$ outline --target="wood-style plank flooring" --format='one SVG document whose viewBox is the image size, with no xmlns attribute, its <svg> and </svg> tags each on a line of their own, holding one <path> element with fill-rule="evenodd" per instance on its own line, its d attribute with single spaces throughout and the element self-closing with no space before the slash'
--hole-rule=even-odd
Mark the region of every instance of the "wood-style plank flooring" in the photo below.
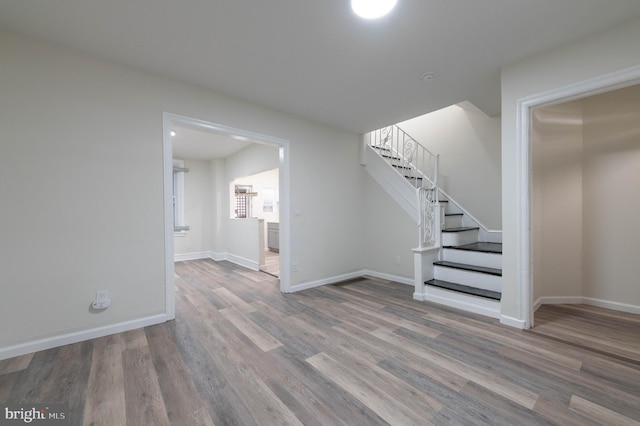
<svg viewBox="0 0 640 426">
<path fill-rule="evenodd" d="M 269 274 L 275 277 L 279 277 L 280 273 L 280 258 L 279 253 L 267 250 L 265 252 L 265 264 L 260 270 Z"/>
<path fill-rule="evenodd" d="M 577 315 L 591 321 L 606 316 L 610 332 L 580 341 L 570 327 L 581 323 L 544 306 L 537 312 L 537 329 L 526 332 L 500 325 L 498 321 L 411 299 L 412 287 L 376 279 L 361 279 L 287 295 L 279 293 L 277 279 L 224 262 L 202 260 L 176 263 L 176 321 L 0 361 L 0 402 L 18 404 L 33 402 L 68 403 L 71 424 L 138 425 L 384 425 L 449 425 L 629 425 L 640 424 L 640 362 L 637 358 L 637 318 L 619 320 L 616 313 L 591 312 L 583 307 Z"/>
<path fill-rule="evenodd" d="M 640 364 L 640 315 L 621 312 L 585 305 L 543 305 L 536 311 L 533 332 L 570 344 L 576 347 L 598 352 L 627 361 Z"/>
</svg>

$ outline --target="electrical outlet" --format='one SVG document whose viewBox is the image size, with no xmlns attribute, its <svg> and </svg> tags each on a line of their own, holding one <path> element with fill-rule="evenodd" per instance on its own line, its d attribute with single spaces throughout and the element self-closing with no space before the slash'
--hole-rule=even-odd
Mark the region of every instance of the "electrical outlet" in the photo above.
<svg viewBox="0 0 640 426">
<path fill-rule="evenodd" d="M 96 296 L 94 300 L 91 305 L 93 309 L 100 310 L 108 308 L 110 306 L 111 302 L 110 297 L 109 299 L 108 291 L 97 291 Z"/>
<path fill-rule="evenodd" d="M 298 264 L 299 263 L 296 262 L 292 263 L 292 270 L 293 272 L 297 272 L 298 270 Z"/>
<path fill-rule="evenodd" d="M 395 259 L 395 263 L 398 265 L 402 264 L 401 263 L 401 258 L 400 256 L 396 256 Z"/>
</svg>

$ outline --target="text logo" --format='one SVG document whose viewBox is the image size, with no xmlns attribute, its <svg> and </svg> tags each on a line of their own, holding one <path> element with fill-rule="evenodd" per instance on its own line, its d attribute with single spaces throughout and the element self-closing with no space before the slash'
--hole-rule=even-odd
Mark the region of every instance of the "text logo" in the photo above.
<svg viewBox="0 0 640 426">
<path fill-rule="evenodd" d="M 40 426 L 55 425 L 60 426 L 69 424 L 68 407 L 63 404 L 26 404 L 18 406 L 0 406 L 0 425 L 18 425 L 31 424 Z"/>
</svg>

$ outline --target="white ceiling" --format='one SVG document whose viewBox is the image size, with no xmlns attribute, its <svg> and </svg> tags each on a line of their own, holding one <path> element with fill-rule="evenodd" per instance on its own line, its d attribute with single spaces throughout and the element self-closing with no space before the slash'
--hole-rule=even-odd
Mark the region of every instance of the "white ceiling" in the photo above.
<svg viewBox="0 0 640 426">
<path fill-rule="evenodd" d="M 492 115 L 500 112 L 500 67 L 526 56 L 640 17 L 640 0 L 400 0 L 390 15 L 378 21 L 364 21 L 351 13 L 349 0 L 262 0 L 1 0 L 0 5 L 0 28 L 43 39 L 111 60 L 202 86 L 336 127 L 361 132 L 404 120 L 465 100 Z M 419 78 L 424 72 L 436 72 L 436 78 L 426 83 Z"/>
<path fill-rule="evenodd" d="M 239 151 L 252 144 L 252 142 L 239 140 L 223 135 L 210 132 L 183 127 L 174 126 L 175 136 L 172 137 L 172 154 L 174 158 L 185 159 L 195 159 L 206 160 L 216 158 L 225 158 Z"/>
</svg>

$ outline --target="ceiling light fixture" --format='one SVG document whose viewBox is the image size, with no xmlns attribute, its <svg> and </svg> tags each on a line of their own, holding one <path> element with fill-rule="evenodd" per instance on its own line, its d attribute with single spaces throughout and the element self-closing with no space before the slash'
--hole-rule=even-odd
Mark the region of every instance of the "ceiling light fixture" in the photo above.
<svg viewBox="0 0 640 426">
<path fill-rule="evenodd" d="M 359 16 L 365 19 L 375 19 L 383 16 L 389 13 L 393 9 L 397 2 L 397 0 L 351 0 L 351 5 L 354 12 Z"/>
<path fill-rule="evenodd" d="M 436 78 L 436 74 L 433 72 L 427 72 L 423 74 L 422 74 L 420 78 L 424 81 L 427 82 L 435 79 Z"/>
<path fill-rule="evenodd" d="M 174 137 L 176 136 L 176 132 L 175 131 L 171 131 L 170 134 L 173 138 Z"/>
</svg>

